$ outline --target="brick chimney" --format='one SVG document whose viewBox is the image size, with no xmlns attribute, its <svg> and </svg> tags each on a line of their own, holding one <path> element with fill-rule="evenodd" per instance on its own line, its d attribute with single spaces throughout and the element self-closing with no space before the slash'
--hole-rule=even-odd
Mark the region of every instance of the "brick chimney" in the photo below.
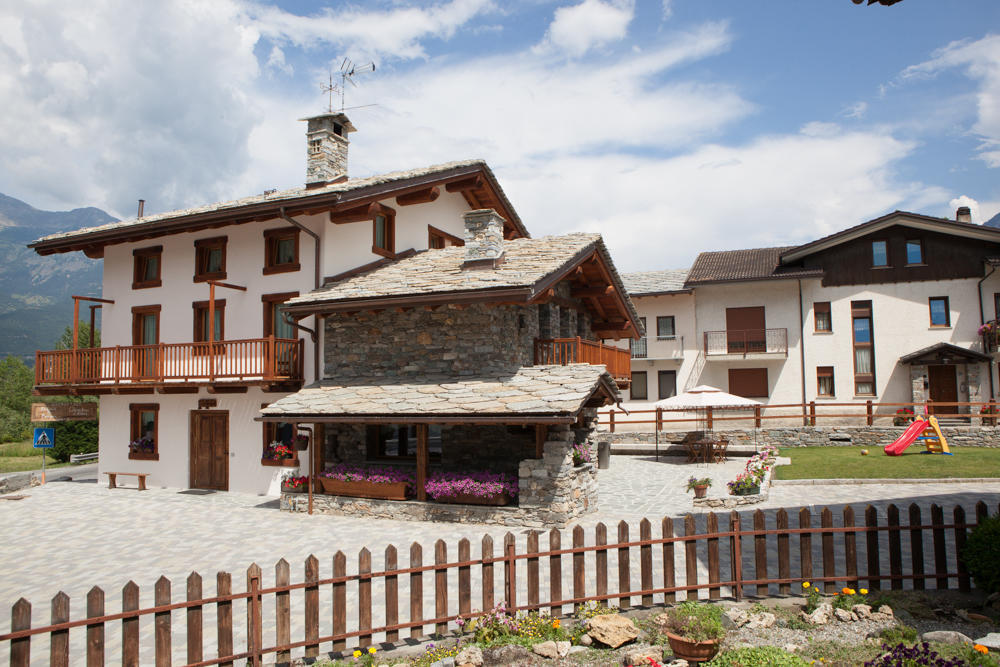
<svg viewBox="0 0 1000 667">
<path fill-rule="evenodd" d="M 956 216 L 956 221 L 958 222 L 971 223 L 971 211 L 969 207 L 965 206 L 957 207 Z"/>
<path fill-rule="evenodd" d="M 347 116 L 340 112 L 331 112 L 301 119 L 307 122 L 307 164 L 306 185 L 307 189 L 320 187 L 332 183 L 346 180 L 348 172 L 348 133 L 356 131 Z"/>
<path fill-rule="evenodd" d="M 492 209 L 479 209 L 466 212 L 464 216 L 465 229 L 464 238 L 465 259 L 462 266 L 463 269 L 483 268 L 494 268 L 504 262 L 504 228 L 505 220 Z"/>
</svg>

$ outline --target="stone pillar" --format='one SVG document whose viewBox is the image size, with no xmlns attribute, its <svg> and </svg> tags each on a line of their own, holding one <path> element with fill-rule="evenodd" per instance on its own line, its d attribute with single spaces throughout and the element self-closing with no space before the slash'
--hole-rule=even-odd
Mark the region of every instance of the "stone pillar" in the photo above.
<svg viewBox="0 0 1000 667">
<path fill-rule="evenodd" d="M 914 364 L 910 366 L 910 372 L 912 393 L 911 400 L 915 403 L 922 403 L 928 398 L 928 390 L 925 386 L 925 382 L 927 378 L 928 370 L 927 366 Z"/>
</svg>

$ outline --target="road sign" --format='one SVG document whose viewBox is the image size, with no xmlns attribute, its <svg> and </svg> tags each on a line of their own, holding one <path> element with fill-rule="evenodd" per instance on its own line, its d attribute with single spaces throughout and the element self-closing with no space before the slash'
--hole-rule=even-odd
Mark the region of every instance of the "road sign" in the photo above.
<svg viewBox="0 0 1000 667">
<path fill-rule="evenodd" d="M 50 448 L 54 447 L 54 428 L 34 428 L 33 445 L 34 448 Z"/>
<path fill-rule="evenodd" d="M 96 420 L 98 403 L 94 402 L 85 402 L 83 403 L 31 403 L 31 422 L 71 421 L 82 420 Z"/>
</svg>

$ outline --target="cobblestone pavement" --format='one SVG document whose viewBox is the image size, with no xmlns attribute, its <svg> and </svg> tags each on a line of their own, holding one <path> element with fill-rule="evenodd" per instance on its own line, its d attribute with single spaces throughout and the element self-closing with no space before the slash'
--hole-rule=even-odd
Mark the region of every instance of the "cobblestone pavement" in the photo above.
<svg viewBox="0 0 1000 667">
<path fill-rule="evenodd" d="M 161 574 L 170 580 L 175 601 L 184 594 L 186 577 L 194 570 L 203 575 L 205 595 L 214 594 L 216 571 L 232 572 L 234 590 L 242 590 L 247 566 L 254 561 L 263 568 L 265 586 L 273 583 L 274 563 L 281 557 L 290 562 L 293 582 L 301 581 L 304 561 L 311 553 L 319 557 L 321 578 L 331 576 L 333 555 L 340 549 L 346 554 L 349 572 L 355 569 L 360 548 L 371 549 L 374 569 L 381 568 L 385 546 L 398 546 L 400 567 L 406 567 L 410 543 L 422 543 L 425 563 L 431 562 L 435 540 L 445 540 L 450 560 L 455 560 L 458 540 L 469 538 L 476 559 L 483 534 L 490 534 L 499 545 L 508 529 L 523 546 L 527 530 L 494 526 L 375 520 L 278 512 L 275 499 L 244 494 L 191 495 L 175 489 L 109 490 L 99 483 L 57 482 L 19 492 L 23 500 L 0 502 L 0 633 L 10 630 L 9 606 L 22 596 L 31 601 L 34 626 L 49 621 L 49 601 L 60 589 L 70 595 L 73 618 L 84 612 L 86 592 L 94 585 L 105 591 L 107 614 L 121 609 L 121 588 L 130 578 L 140 585 L 142 606 L 152 606 L 153 584 Z M 689 475 L 713 477 L 712 495 L 724 495 L 725 485 L 744 465 L 742 458 L 715 465 L 678 463 L 681 459 L 615 456 L 609 469 L 598 472 L 600 511 L 581 520 L 588 544 L 593 544 L 595 523 L 606 522 L 610 541 L 615 539 L 618 521 L 627 521 L 632 539 L 639 538 L 638 522 L 644 517 L 653 522 L 653 537 L 657 537 L 662 516 L 678 517 L 694 510 L 684 484 Z M 934 502 L 947 508 L 959 503 L 971 510 L 976 501 L 985 500 L 995 512 L 1000 496 L 1000 483 L 849 485 L 778 485 L 774 486 L 762 509 L 811 507 L 817 512 L 827 505 L 839 513 L 842 504 L 853 503 L 860 517 L 866 504 L 874 504 L 882 515 L 888 502 L 899 504 L 903 517 L 911 501 L 925 510 Z M 142 664 L 152 661 L 153 624 L 148 616 L 141 624 Z M 292 594 L 292 637 L 302 637 L 302 593 Z M 320 634 L 331 633 L 330 591 L 321 591 Z M 384 622 L 384 592 L 377 581 L 372 594 L 374 625 Z M 206 656 L 214 655 L 214 608 L 205 608 Z M 109 661 L 118 659 L 120 628 L 112 622 L 107 628 Z M 245 645 L 245 613 L 238 603 L 234 607 L 236 646 Z M 427 573 L 424 585 L 424 617 L 433 616 L 433 581 Z M 273 602 L 265 601 L 265 643 L 273 640 Z M 33 643 L 32 661 L 46 665 L 48 640 Z M 400 608 L 408 609 L 409 594 L 407 577 L 400 577 Z M 82 656 L 84 632 L 71 632 L 73 655 Z M 572 590 L 569 556 L 563 558 L 564 594 Z M 616 552 L 609 553 L 611 590 L 618 580 Z M 639 589 L 639 554 L 632 555 L 631 581 Z M 477 574 L 473 576 L 472 608 L 482 607 Z M 684 584 L 683 549 L 677 549 L 677 584 Z M 184 662 L 184 644 L 177 638 L 173 644 L 176 662 Z M 540 582 L 543 590 L 549 590 L 549 567 L 542 562 Z M 181 631 L 185 623 L 182 611 L 172 613 L 173 627 Z M 654 551 L 654 573 L 662 572 L 662 549 Z M 496 591 L 502 591 L 503 567 L 495 568 Z M 348 589 L 348 609 L 356 609 L 356 588 Z M 703 555 L 699 551 L 698 577 L 707 577 Z M 525 575 L 518 578 L 521 600 L 526 593 Z M 357 611 L 349 614 L 348 630 L 357 626 Z M 0 663 L 6 663 L 8 646 L 0 646 Z M 449 598 L 449 612 L 457 613 L 457 599 Z M 722 571 L 729 567 L 727 549 L 723 549 Z M 563 548 L 572 542 L 568 531 L 563 531 Z M 904 541 L 904 562 L 909 564 L 908 543 Z M 587 554 L 588 571 L 593 567 L 593 554 Z M 457 574 L 452 570 L 448 579 L 454 587 Z M 704 526 L 704 512 L 699 512 L 699 530 Z M 549 541 L 543 534 L 540 545 L 544 551 Z M 774 512 L 768 512 L 769 527 L 774 523 Z M 932 549 L 924 548 L 929 563 Z"/>
</svg>

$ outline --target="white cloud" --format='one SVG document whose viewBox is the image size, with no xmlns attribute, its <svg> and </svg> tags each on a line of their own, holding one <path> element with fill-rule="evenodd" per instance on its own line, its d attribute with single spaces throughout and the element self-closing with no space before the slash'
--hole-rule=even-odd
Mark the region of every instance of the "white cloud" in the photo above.
<svg viewBox="0 0 1000 667">
<path fill-rule="evenodd" d="M 580 57 L 592 48 L 623 39 L 626 35 L 628 26 L 634 15 L 634 2 L 630 0 L 611 0 L 607 2 L 600 0 L 585 0 L 578 5 L 557 8 L 543 42 L 539 45 L 538 52 L 556 50 L 574 57 Z"/>
<path fill-rule="evenodd" d="M 662 20 L 667 21 L 672 17 L 673 13 L 673 0 L 662 0 Z"/>
<path fill-rule="evenodd" d="M 864 101 L 859 101 L 847 107 L 842 113 L 845 117 L 853 119 L 861 119 L 865 117 L 868 109 L 868 103 Z"/>
<path fill-rule="evenodd" d="M 989 167 L 1000 167 L 1000 35 L 992 34 L 977 40 L 965 40 L 953 42 L 935 52 L 928 61 L 907 68 L 900 76 L 904 79 L 930 77 L 949 69 L 961 68 L 969 78 L 977 81 L 979 86 L 972 99 L 977 111 L 977 118 L 971 130 L 982 139 L 979 156 Z"/>
</svg>

